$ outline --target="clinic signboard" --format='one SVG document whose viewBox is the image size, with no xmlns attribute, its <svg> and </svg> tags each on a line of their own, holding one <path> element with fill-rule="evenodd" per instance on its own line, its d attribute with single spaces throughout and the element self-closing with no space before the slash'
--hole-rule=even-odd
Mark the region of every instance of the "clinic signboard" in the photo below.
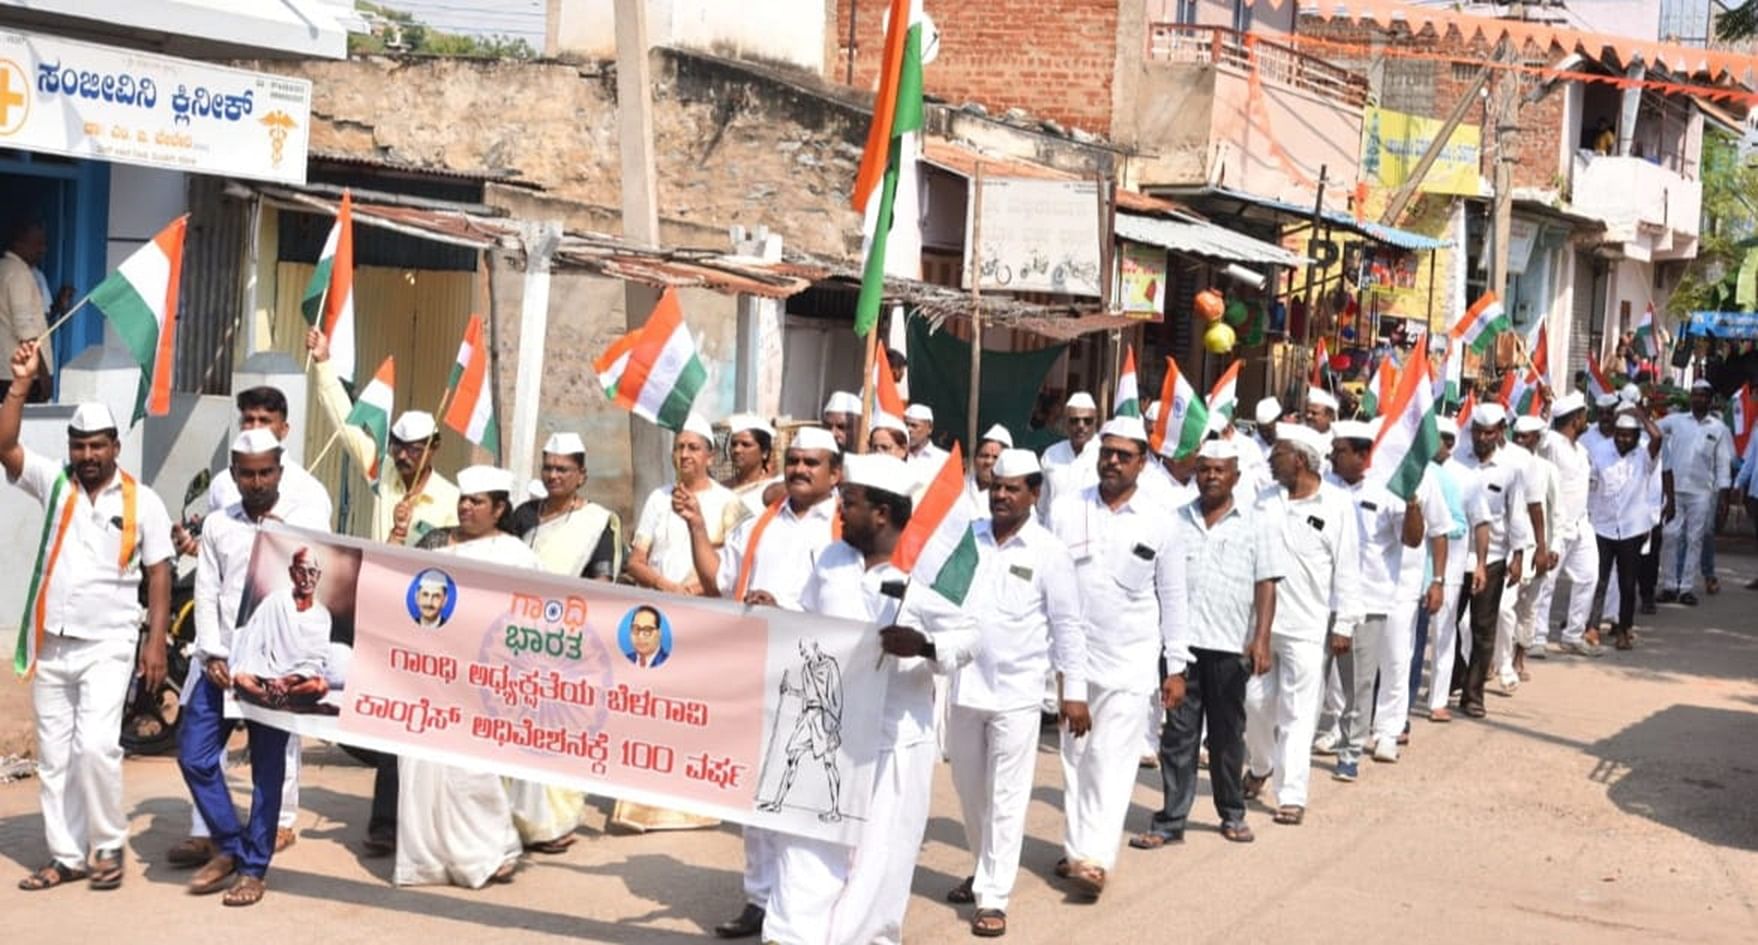
<svg viewBox="0 0 1758 945">
<path fill-rule="evenodd" d="M 0 31 L 0 147 L 231 177 L 300 184 L 305 182 L 310 123 L 311 82 L 37 34 Z"/>
</svg>

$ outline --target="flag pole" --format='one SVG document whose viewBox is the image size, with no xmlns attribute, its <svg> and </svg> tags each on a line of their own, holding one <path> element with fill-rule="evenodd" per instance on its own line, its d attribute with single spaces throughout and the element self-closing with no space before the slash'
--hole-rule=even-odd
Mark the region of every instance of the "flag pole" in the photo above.
<svg viewBox="0 0 1758 945">
<path fill-rule="evenodd" d="M 439 424 L 447 406 L 454 392 L 454 387 L 448 385 L 433 416 L 436 427 L 435 433 L 429 437 L 424 445 L 420 460 L 416 468 L 413 482 L 425 486 L 425 476 L 428 471 L 434 441 L 437 437 Z M 420 495 L 419 491 L 413 495 Z"/>
<path fill-rule="evenodd" d="M 969 362 L 969 383 L 967 395 L 967 441 L 972 455 L 976 452 L 981 373 L 981 352 L 983 336 L 983 322 L 980 291 L 982 222 L 984 175 L 983 163 L 979 160 L 975 163 L 973 185 L 974 192 L 972 218 L 973 233 L 970 265 L 971 305 L 971 342 Z"/>
<path fill-rule="evenodd" d="M 862 402 L 862 414 L 854 425 L 855 442 L 850 444 L 852 452 L 861 453 L 866 452 L 867 439 L 875 406 L 876 391 L 874 381 L 876 362 L 876 354 L 879 331 L 878 325 L 874 324 L 865 336 L 864 369 L 864 379 L 861 398 Z"/>
<path fill-rule="evenodd" d="M 68 321 L 78 312 L 90 302 L 92 296 L 88 294 L 58 318 L 41 333 L 36 340 L 40 340 L 51 335 Z"/>
<path fill-rule="evenodd" d="M 333 432 L 313 461 L 306 465 L 308 469 L 317 467 L 324 459 L 340 437 L 343 428 L 338 426 Z"/>
</svg>

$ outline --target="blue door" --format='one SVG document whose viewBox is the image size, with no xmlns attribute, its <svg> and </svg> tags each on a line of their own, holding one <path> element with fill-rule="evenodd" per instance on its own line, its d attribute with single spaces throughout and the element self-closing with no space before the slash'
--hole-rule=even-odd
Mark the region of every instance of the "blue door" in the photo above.
<svg viewBox="0 0 1758 945">
<path fill-rule="evenodd" d="M 0 149 L 0 226 L 8 231 L 20 220 L 40 220 L 46 228 L 50 247 L 42 266 L 52 295 L 64 285 L 70 286 L 76 303 L 107 275 L 106 248 L 108 231 L 109 167 L 107 163 Z M 54 334 L 53 343 L 57 371 L 86 347 L 103 340 L 102 315 L 87 306 Z"/>
</svg>

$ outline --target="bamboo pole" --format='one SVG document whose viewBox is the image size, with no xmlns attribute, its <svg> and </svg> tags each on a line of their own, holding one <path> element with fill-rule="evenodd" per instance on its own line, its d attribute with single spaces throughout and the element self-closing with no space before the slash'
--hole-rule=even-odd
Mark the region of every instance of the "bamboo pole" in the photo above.
<svg viewBox="0 0 1758 945">
<path fill-rule="evenodd" d="M 983 324 L 980 287 L 983 183 L 983 165 L 979 160 L 975 165 L 973 180 L 973 230 L 971 259 L 966 261 L 971 267 L 971 334 L 969 364 L 969 385 L 967 395 L 967 421 L 966 425 L 968 453 L 974 454 L 976 447 L 981 376 L 981 353 L 983 337 Z"/>
</svg>

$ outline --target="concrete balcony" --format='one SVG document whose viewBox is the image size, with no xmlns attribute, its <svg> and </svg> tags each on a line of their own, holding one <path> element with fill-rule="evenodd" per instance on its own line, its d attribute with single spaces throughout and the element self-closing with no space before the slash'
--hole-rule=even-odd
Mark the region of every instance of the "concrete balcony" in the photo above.
<svg viewBox="0 0 1758 945">
<path fill-rule="evenodd" d="M 1144 155 L 1131 161 L 1137 186 L 1219 186 L 1304 205 L 1312 201 L 1321 169 L 1327 172 L 1330 189 L 1356 180 L 1367 86 L 1365 80 L 1329 63 L 1253 34 L 1207 26 L 1155 23 L 1148 26 L 1142 60 L 1120 69 L 1114 135 Z"/>
<path fill-rule="evenodd" d="M 1702 202 L 1702 183 L 1644 158 L 1575 153 L 1573 165 L 1572 210 L 1603 221 L 1606 227 L 1605 242 L 1621 244 L 1625 257 L 1639 261 L 1662 261 L 1694 258 L 1697 252 Z"/>
</svg>

